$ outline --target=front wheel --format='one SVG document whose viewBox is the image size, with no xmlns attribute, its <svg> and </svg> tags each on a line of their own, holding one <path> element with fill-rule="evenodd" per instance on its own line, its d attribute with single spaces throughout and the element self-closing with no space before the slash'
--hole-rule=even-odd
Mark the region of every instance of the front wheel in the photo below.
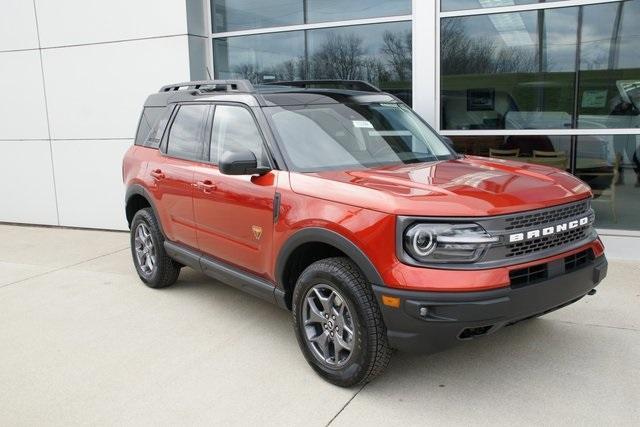
<svg viewBox="0 0 640 427">
<path fill-rule="evenodd" d="M 328 381 L 339 386 L 348 387 L 367 382 L 383 372 L 390 360 L 391 352 L 387 342 L 386 329 L 377 303 L 369 285 L 355 264 L 347 258 L 329 258 L 315 262 L 304 270 L 297 282 L 293 296 L 293 314 L 294 326 L 299 345 L 307 361 L 318 374 Z"/>
</svg>

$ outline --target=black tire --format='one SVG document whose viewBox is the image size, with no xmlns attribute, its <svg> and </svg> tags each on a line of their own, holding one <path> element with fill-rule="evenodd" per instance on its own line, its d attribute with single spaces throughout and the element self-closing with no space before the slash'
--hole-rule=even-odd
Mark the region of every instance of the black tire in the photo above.
<svg viewBox="0 0 640 427">
<path fill-rule="evenodd" d="M 179 275 L 181 266 L 168 256 L 164 248 L 164 237 L 161 232 L 156 218 L 151 208 L 145 208 L 136 212 L 131 224 L 130 240 L 133 262 L 140 279 L 148 286 L 155 289 L 167 287 L 175 283 Z M 136 232 L 141 224 L 148 230 L 151 241 L 153 245 L 155 260 L 154 268 L 148 272 L 144 271 L 139 262 L 136 252 Z"/>
<path fill-rule="evenodd" d="M 298 280 L 293 294 L 292 307 L 294 328 L 299 345 L 307 361 L 316 372 L 327 381 L 342 387 L 349 387 L 366 383 L 382 373 L 388 365 L 392 352 L 387 340 L 386 330 L 378 304 L 368 282 L 355 264 L 350 259 L 337 257 L 320 260 L 312 264 L 303 271 Z M 335 290 L 340 304 L 346 303 L 346 307 L 351 312 L 348 316 L 355 332 L 351 342 L 352 349 L 342 365 L 328 366 L 336 361 L 336 344 L 329 344 L 329 351 L 333 348 L 333 359 L 322 361 L 322 355 L 313 349 L 315 340 L 309 338 L 309 335 L 324 334 L 324 329 L 331 330 L 334 324 L 318 327 L 319 322 L 311 322 L 312 326 L 304 325 L 306 315 L 308 319 L 309 307 L 305 308 L 309 297 L 314 299 L 314 289 L 323 289 L 324 284 L 328 286 L 327 291 Z"/>
</svg>

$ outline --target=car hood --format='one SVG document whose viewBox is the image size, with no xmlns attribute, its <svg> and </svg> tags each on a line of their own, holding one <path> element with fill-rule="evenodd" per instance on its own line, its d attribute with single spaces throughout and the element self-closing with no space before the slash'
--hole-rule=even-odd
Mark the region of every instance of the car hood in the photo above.
<svg viewBox="0 0 640 427">
<path fill-rule="evenodd" d="M 311 173 L 291 173 L 291 189 L 297 193 L 369 209 L 401 215 L 434 216 L 489 216 L 543 208 L 583 199 L 591 195 L 590 189 L 585 183 L 568 173 L 555 168 L 525 163 L 468 156 L 459 159 L 430 163 L 341 171 L 326 171 Z"/>
</svg>

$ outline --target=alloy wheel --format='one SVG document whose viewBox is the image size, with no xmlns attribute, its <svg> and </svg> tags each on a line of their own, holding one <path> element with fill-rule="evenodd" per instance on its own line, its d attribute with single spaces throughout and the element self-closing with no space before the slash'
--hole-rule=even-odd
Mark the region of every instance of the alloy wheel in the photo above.
<svg viewBox="0 0 640 427">
<path fill-rule="evenodd" d="M 335 288 L 327 284 L 318 284 L 309 289 L 305 297 L 302 314 L 302 319 L 306 340 L 308 345 L 317 359 L 327 366 L 335 368 L 344 365 L 350 358 L 352 354 L 356 336 L 355 322 L 347 303 Z"/>
<path fill-rule="evenodd" d="M 156 266 L 156 253 L 150 231 L 146 224 L 141 223 L 136 227 L 135 234 L 135 251 L 138 265 L 143 273 L 148 276 L 152 274 Z"/>
</svg>

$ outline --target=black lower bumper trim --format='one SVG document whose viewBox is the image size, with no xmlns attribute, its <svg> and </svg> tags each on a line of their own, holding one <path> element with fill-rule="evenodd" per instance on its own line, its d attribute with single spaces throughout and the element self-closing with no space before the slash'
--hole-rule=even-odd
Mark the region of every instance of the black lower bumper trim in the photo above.
<svg viewBox="0 0 640 427">
<path fill-rule="evenodd" d="M 492 333 L 505 326 L 552 311 L 579 300 L 597 286 L 607 273 L 607 262 L 605 257 L 601 256 L 579 269 L 526 286 L 517 288 L 507 287 L 489 291 L 452 293 L 408 291 L 374 285 L 373 288 L 380 305 L 388 333 L 389 342 L 392 347 L 405 351 L 418 352 L 436 352 L 452 346 L 460 341 Z M 382 294 L 400 298 L 400 308 L 392 308 L 382 304 Z"/>
</svg>

